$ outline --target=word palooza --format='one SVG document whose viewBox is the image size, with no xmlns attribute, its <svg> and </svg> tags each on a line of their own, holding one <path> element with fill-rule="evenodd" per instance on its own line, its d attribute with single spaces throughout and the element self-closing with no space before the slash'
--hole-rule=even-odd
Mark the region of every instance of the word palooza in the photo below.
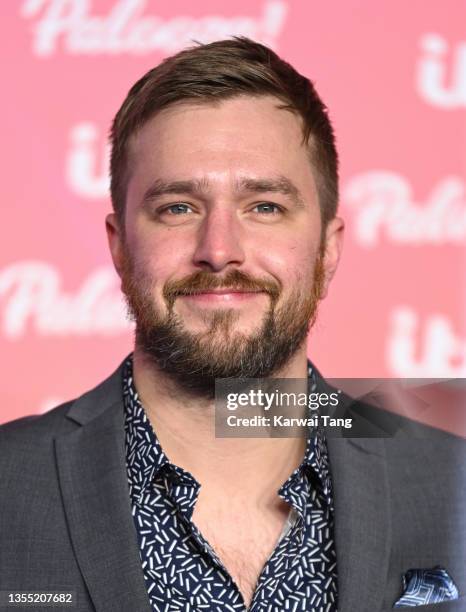
<svg viewBox="0 0 466 612">
<path fill-rule="evenodd" d="M 22 7 L 22 16 L 29 19 L 39 17 L 34 26 L 33 50 L 35 55 L 41 57 L 48 57 L 56 53 L 61 43 L 65 52 L 71 55 L 124 54 L 140 55 L 157 51 L 173 53 L 197 40 L 205 43 L 232 35 L 241 35 L 250 37 L 273 46 L 282 30 L 287 12 L 287 5 L 281 0 L 269 0 L 264 3 L 262 14 L 256 17 L 241 15 L 230 17 L 215 14 L 197 18 L 186 16 L 175 16 L 170 19 L 163 19 L 159 16 L 143 14 L 147 4 L 146 0 L 119 0 L 105 17 L 90 14 L 91 4 L 88 0 L 27 0 Z"/>
</svg>

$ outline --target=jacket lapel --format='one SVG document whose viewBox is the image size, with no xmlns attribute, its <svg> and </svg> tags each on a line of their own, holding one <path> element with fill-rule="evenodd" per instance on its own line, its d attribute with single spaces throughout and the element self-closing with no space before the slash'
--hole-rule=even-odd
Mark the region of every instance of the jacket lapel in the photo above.
<svg viewBox="0 0 466 612">
<path fill-rule="evenodd" d="M 390 551 L 390 535 L 389 490 L 386 469 L 384 443 L 383 439 L 358 439 L 328 438 L 328 447 L 334 492 L 335 514 L 335 541 L 337 557 L 339 612 L 375 612 L 381 608 L 386 582 Z"/>
<path fill-rule="evenodd" d="M 72 542 L 79 565 L 97 612 L 126 612 L 130 610 L 141 612 L 151 612 L 140 560 L 136 532 L 133 521 L 126 474 L 124 435 L 124 413 L 121 392 L 121 366 L 115 374 L 97 388 L 76 401 L 72 406 L 67 416 L 80 425 L 74 432 L 57 437 L 55 441 L 59 476 L 65 510 Z"/>
</svg>

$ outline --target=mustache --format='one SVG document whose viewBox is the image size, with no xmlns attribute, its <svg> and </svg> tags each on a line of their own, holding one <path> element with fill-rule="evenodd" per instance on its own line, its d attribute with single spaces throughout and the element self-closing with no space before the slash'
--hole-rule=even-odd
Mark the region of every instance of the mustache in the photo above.
<svg viewBox="0 0 466 612">
<path fill-rule="evenodd" d="M 163 296 L 171 305 L 176 297 L 182 295 L 193 295 L 215 289 L 232 289 L 238 291 L 244 291 L 265 292 L 269 294 L 274 302 L 278 299 L 281 291 L 281 282 L 264 279 L 257 279 L 239 270 L 235 269 L 229 271 L 225 276 L 221 277 L 206 271 L 198 271 L 182 279 L 167 282 L 163 290 Z"/>
</svg>

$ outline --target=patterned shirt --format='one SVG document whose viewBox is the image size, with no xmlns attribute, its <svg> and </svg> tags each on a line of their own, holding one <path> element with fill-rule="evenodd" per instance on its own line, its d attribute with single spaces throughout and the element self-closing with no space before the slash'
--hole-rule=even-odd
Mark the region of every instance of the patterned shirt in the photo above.
<svg viewBox="0 0 466 612">
<path fill-rule="evenodd" d="M 190 473 L 171 463 L 162 448 L 139 399 L 133 382 L 131 354 L 125 364 L 123 380 L 127 474 L 133 515 L 139 543 L 141 561 L 149 598 L 154 612 L 191 612 L 204 610 L 211 612 L 245 612 L 246 606 L 243 597 L 232 577 L 192 520 L 192 515 L 201 486 Z M 277 494 L 291 506 L 290 517 L 274 550 L 266 562 L 258 579 L 249 612 L 337 612 L 336 556 L 333 535 L 333 500 L 326 442 L 322 433 L 308 437 L 304 460 L 280 488 Z M 316 379 L 309 363 L 310 390 L 316 389 Z"/>
</svg>

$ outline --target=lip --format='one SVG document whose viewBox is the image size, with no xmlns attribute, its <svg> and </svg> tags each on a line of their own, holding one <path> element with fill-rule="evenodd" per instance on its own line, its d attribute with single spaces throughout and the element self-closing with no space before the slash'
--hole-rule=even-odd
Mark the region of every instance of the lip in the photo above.
<svg viewBox="0 0 466 612">
<path fill-rule="evenodd" d="M 192 295 L 200 295 L 211 294 L 220 295 L 236 293 L 247 293 L 249 294 L 260 293 L 263 291 L 247 291 L 239 289 L 231 289 L 225 288 L 227 289 L 219 289 L 203 291 Z"/>
<path fill-rule="evenodd" d="M 249 291 L 230 289 L 221 289 L 217 290 L 212 290 L 200 293 L 179 296 L 181 297 L 196 301 L 209 302 L 234 302 L 248 300 L 264 293 L 263 291 Z"/>
</svg>

